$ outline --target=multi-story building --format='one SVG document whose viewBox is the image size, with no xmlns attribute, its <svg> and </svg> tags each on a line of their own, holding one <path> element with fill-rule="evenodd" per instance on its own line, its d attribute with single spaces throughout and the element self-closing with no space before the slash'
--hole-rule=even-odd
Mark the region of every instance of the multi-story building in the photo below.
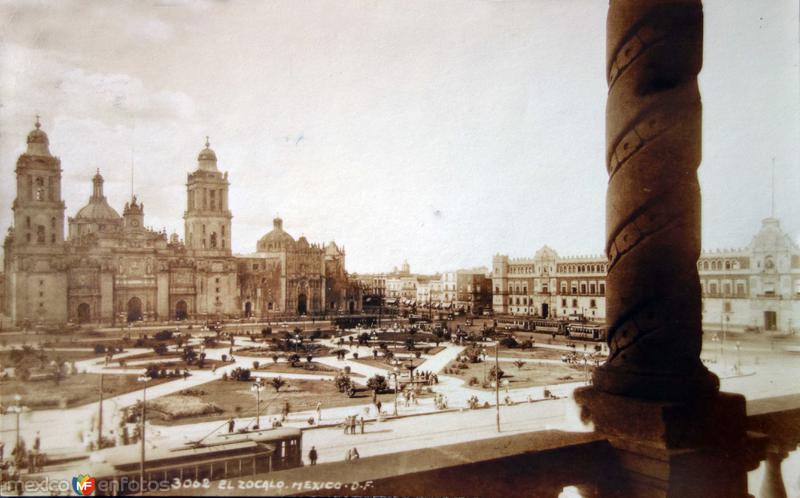
<svg viewBox="0 0 800 498">
<path fill-rule="evenodd" d="M 345 274 L 345 252 L 332 242 L 326 246 L 311 244 L 303 237 L 296 241 L 283 230 L 281 219 L 274 219 L 274 229 L 259 241 L 255 253 L 246 256 L 232 255 L 232 215 L 228 206 L 228 175 L 217 168 L 217 157 L 207 140 L 198 157 L 198 166 L 187 178 L 187 207 L 184 213 L 184 240 L 145 227 L 144 206 L 135 195 L 126 203 L 121 215 L 109 205 L 103 191 L 104 180 L 99 171 L 92 179 L 92 193 L 87 204 L 68 220 L 68 237 L 64 238 L 65 205 L 62 199 L 61 161 L 49 152 L 49 141 L 38 121 L 27 137 L 27 150 L 18 158 L 16 170 L 17 194 L 12 206 L 14 221 L 4 241 L 4 314 L 15 324 L 81 322 L 105 323 L 215 317 L 268 316 L 275 314 L 318 314 L 334 310 L 361 310 L 360 287 Z"/>
<path fill-rule="evenodd" d="M 797 327 L 800 320 L 800 250 L 795 242 L 781 230 L 778 219 L 767 218 L 749 246 L 744 248 L 703 252 L 697 263 L 703 295 L 703 323 L 706 330 L 790 330 Z M 598 321 L 605 321 L 605 282 L 607 262 L 604 256 L 559 257 L 553 249 L 545 246 L 531 258 L 512 259 L 504 255 L 494 255 L 492 273 L 493 295 L 493 309 L 497 313 L 566 318 L 575 317 Z"/>
</svg>

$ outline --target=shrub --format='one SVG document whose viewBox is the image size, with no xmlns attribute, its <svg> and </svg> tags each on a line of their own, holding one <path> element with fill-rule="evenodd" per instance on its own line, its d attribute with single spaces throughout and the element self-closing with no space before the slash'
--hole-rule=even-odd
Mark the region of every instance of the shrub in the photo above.
<svg viewBox="0 0 800 498">
<path fill-rule="evenodd" d="M 230 378 L 234 380 L 241 381 L 249 381 L 251 377 L 251 370 L 238 367 L 231 371 Z"/>
<path fill-rule="evenodd" d="M 352 382 L 349 376 L 345 374 L 339 374 L 334 379 L 336 386 L 339 392 L 346 392 L 352 386 Z"/>
<path fill-rule="evenodd" d="M 534 348 L 533 347 L 533 341 L 529 340 L 526 340 L 522 342 L 520 346 L 522 350 Z"/>
<path fill-rule="evenodd" d="M 260 362 L 256 360 L 257 361 L 253 361 L 253 370 L 257 370 L 259 368 L 260 364 Z"/>
<path fill-rule="evenodd" d="M 173 335 L 173 331 L 171 330 L 161 330 L 163 331 L 156 332 L 154 335 L 154 339 L 161 341 L 166 341 L 172 339 Z"/>
<path fill-rule="evenodd" d="M 350 375 L 351 371 L 351 367 L 349 366 L 345 366 L 343 370 L 346 375 Z"/>
<path fill-rule="evenodd" d="M 94 352 L 97 354 L 105 353 L 106 352 L 106 348 L 104 345 L 100 344 L 95 344 L 93 348 L 94 348 Z"/>
<path fill-rule="evenodd" d="M 465 363 L 459 363 L 458 365 L 458 369 L 463 370 L 465 370 L 469 368 L 467 364 Z"/>
<path fill-rule="evenodd" d="M 272 354 L 271 357 L 274 363 L 277 363 L 279 359 L 279 355 L 275 354 Z"/>
<path fill-rule="evenodd" d="M 221 360 L 222 362 L 226 362 L 228 357 L 227 354 L 222 354 L 221 356 Z"/>
<path fill-rule="evenodd" d="M 354 359 L 358 359 L 359 355 L 359 353 L 358 352 L 354 352 L 353 351 L 352 356 Z"/>
<path fill-rule="evenodd" d="M 368 380 L 367 385 L 368 388 L 378 393 L 384 392 L 388 390 L 388 385 L 387 381 L 385 377 L 380 375 L 375 375 Z"/>
<path fill-rule="evenodd" d="M 156 354 L 160 355 L 163 355 L 167 353 L 167 346 L 164 342 L 156 344 L 153 348 L 153 350 Z"/>
<path fill-rule="evenodd" d="M 475 386 L 479 384 L 479 380 L 475 377 L 474 376 L 469 379 L 468 384 L 470 386 Z"/>
</svg>

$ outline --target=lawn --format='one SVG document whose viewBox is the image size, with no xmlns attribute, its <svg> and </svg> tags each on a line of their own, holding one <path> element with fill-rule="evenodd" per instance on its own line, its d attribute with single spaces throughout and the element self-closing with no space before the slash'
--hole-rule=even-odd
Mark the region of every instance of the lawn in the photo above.
<svg viewBox="0 0 800 498">
<path fill-rule="evenodd" d="M 95 358 L 100 358 L 104 354 L 96 354 L 91 348 L 84 351 L 55 351 L 51 349 L 46 349 L 43 351 L 44 355 L 40 358 L 40 351 L 37 347 L 26 352 L 13 353 L 10 351 L 0 351 L 0 365 L 6 366 L 13 366 L 15 362 L 12 360 L 12 356 L 17 357 L 28 364 L 30 368 L 40 367 L 42 359 L 45 365 L 49 364 L 52 360 L 56 360 L 60 359 L 67 362 L 77 361 Z"/>
<path fill-rule="evenodd" d="M 539 359 L 561 360 L 562 354 L 567 354 L 567 351 L 563 351 L 543 348 L 536 348 L 523 350 L 520 348 L 508 348 L 501 346 L 499 350 L 499 356 L 502 357 L 519 358 L 524 360 L 528 359 L 532 360 Z M 487 347 L 487 360 L 493 360 L 495 353 L 495 347 Z"/>
<path fill-rule="evenodd" d="M 585 379 L 584 368 L 580 367 L 567 365 L 549 364 L 544 365 L 527 362 L 519 369 L 511 362 L 504 362 L 499 362 L 500 368 L 504 373 L 501 382 L 507 379 L 509 383 L 509 389 L 514 389 L 537 386 L 544 386 L 581 381 Z M 468 384 L 472 377 L 478 380 L 478 385 L 470 386 L 476 389 L 483 389 L 492 390 L 491 385 L 483 388 L 481 384 L 484 378 L 484 370 L 487 376 L 495 362 L 487 361 L 484 368 L 484 363 L 466 363 L 468 369 L 455 369 L 457 362 L 452 362 L 448 367 L 451 373 L 443 374 L 460 378 Z M 587 372 L 591 375 L 592 369 L 590 365 Z"/>
<path fill-rule="evenodd" d="M 341 370 L 339 369 L 313 361 L 310 364 L 306 361 L 298 362 L 296 367 L 294 367 L 289 363 L 285 362 L 275 363 L 270 360 L 269 363 L 261 362 L 257 371 L 261 371 L 283 373 L 314 374 L 325 374 L 334 375 Z"/>
<path fill-rule="evenodd" d="M 11 380 L 0 382 L 0 391 L 3 404 L 9 406 L 14 395 L 18 394 L 22 396 L 21 404 L 32 409 L 44 409 L 57 408 L 61 406 L 72 407 L 98 401 L 99 397 L 100 374 L 83 374 L 68 375 L 57 385 L 54 380 L 25 381 Z M 105 399 L 111 397 L 141 389 L 143 385 L 137 381 L 138 375 L 105 375 L 103 381 L 103 390 Z M 169 381 L 171 379 L 157 379 L 148 384 L 150 386 Z"/>
<path fill-rule="evenodd" d="M 159 409 L 162 413 L 157 412 L 153 419 L 155 423 L 170 425 L 192 423 L 217 420 L 225 420 L 232 417 L 255 417 L 256 396 L 251 390 L 251 382 L 226 381 L 218 380 L 172 395 L 161 398 Z M 280 415 L 284 402 L 288 401 L 292 412 L 315 409 L 318 402 L 325 408 L 368 404 L 372 402 L 372 392 L 368 390 L 357 392 L 353 399 L 338 391 L 333 381 L 285 379 L 287 383 L 277 394 L 267 380 L 267 388 L 261 393 L 261 417 Z M 191 402 L 197 409 L 192 413 L 188 413 L 182 408 L 177 412 L 166 415 L 162 412 L 167 406 L 188 406 L 187 396 L 194 398 Z M 392 403 L 395 395 L 387 393 L 377 396 L 384 405 Z M 202 413 L 206 411 L 216 411 L 213 406 L 222 410 L 215 413 Z M 262 425 L 268 424 L 268 419 L 263 419 Z"/>
</svg>

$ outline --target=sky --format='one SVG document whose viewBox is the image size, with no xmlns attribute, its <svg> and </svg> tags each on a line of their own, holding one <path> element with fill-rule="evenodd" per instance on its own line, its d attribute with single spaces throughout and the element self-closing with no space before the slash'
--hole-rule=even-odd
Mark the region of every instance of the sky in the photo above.
<svg viewBox="0 0 800 498">
<path fill-rule="evenodd" d="M 107 199 L 120 213 L 132 190 L 145 203 L 145 224 L 182 235 L 186 179 L 208 134 L 221 170 L 229 172 L 234 252 L 251 253 L 279 214 L 288 233 L 318 242 L 334 240 L 345 247 L 349 272 L 389 271 L 407 258 L 413 272 L 431 272 L 490 265 L 493 254 L 529 257 L 545 243 L 563 255 L 602 254 L 604 243 L 605 18 L 607 2 L 595 0 L 204 1 L 0 1 L 0 231 L 11 225 L 15 165 L 37 113 L 63 168 L 62 189 L 69 217 L 88 202 L 95 168 L 102 170 Z M 704 106 L 703 159 L 699 172 L 703 196 L 703 246 L 708 249 L 746 246 L 770 212 L 773 157 L 775 214 L 794 241 L 800 239 L 800 90 L 798 1 L 706 0 L 704 66 L 699 79 Z"/>
</svg>

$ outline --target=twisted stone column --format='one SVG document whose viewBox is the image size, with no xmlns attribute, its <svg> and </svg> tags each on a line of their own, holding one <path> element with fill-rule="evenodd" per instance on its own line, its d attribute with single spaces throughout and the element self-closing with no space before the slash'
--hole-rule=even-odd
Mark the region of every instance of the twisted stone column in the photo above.
<svg viewBox="0 0 800 498">
<path fill-rule="evenodd" d="M 606 161 L 609 176 L 606 205 L 608 273 L 607 280 L 607 308 L 609 360 L 593 374 L 594 387 L 601 391 L 633 397 L 661 400 L 679 400 L 716 393 L 720 381 L 702 365 L 701 292 L 696 264 L 700 253 L 700 192 L 696 172 L 701 159 L 701 101 L 696 77 L 702 66 L 703 13 L 701 0 L 611 0 L 607 22 L 607 79 L 609 87 L 606 114 Z"/>
</svg>

